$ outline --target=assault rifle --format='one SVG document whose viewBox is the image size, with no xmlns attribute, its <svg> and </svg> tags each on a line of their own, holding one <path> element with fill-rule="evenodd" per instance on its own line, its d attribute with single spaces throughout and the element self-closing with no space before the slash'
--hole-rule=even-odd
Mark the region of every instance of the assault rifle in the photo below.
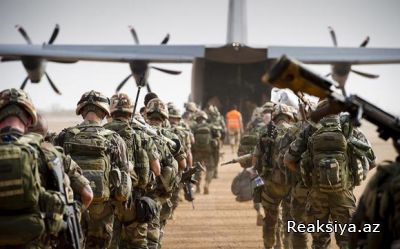
<svg viewBox="0 0 400 249">
<path fill-rule="evenodd" d="M 178 148 L 179 150 L 179 145 L 174 141 L 173 140 L 166 137 L 162 134 L 158 133 L 154 128 L 147 124 L 139 121 L 135 118 L 133 118 L 131 122 L 138 126 L 149 135 L 151 136 L 155 136 L 159 137 L 165 142 L 169 144 L 174 151 L 176 151 Z"/>
<path fill-rule="evenodd" d="M 322 98 L 327 98 L 330 104 L 325 107 L 321 108 L 311 113 L 311 119 L 315 122 L 324 116 L 330 114 L 336 114 L 345 111 L 350 114 L 355 125 L 359 126 L 361 118 L 364 118 L 378 127 L 377 131 L 380 137 L 385 140 L 392 138 L 399 146 L 400 140 L 400 122 L 399 118 L 385 111 L 356 95 L 352 95 L 346 96 L 341 93 L 338 84 L 315 73 L 305 67 L 298 61 L 282 56 L 277 62 L 262 78 L 264 83 L 269 83 L 280 88 L 288 88 L 295 92 L 304 92 Z"/>
<path fill-rule="evenodd" d="M 75 200 L 69 197 L 68 193 L 66 191 L 66 187 L 64 183 L 64 171 L 59 157 L 56 157 L 52 162 L 48 164 L 49 168 L 54 180 L 54 190 L 61 193 L 61 197 L 65 205 L 65 212 L 63 217 L 66 227 L 63 236 L 65 236 L 60 243 L 59 248 L 72 249 L 81 249 L 82 247 L 83 235 L 78 216 L 79 208 Z"/>
<path fill-rule="evenodd" d="M 197 181 L 192 179 L 193 175 L 197 173 L 198 172 L 205 171 L 204 167 L 202 166 L 200 162 L 195 162 L 193 166 L 194 167 L 192 167 L 188 169 L 184 172 L 182 174 L 181 182 L 183 183 L 183 187 L 185 200 L 186 200 L 193 203 L 192 204 L 193 210 L 194 208 L 194 197 L 192 189 L 192 185 L 193 183 L 197 183 Z"/>
<path fill-rule="evenodd" d="M 252 154 L 250 153 L 249 153 L 233 159 L 230 161 L 222 163 L 221 166 L 227 165 L 230 164 L 239 163 L 243 163 L 248 160 L 252 158 Z"/>
</svg>

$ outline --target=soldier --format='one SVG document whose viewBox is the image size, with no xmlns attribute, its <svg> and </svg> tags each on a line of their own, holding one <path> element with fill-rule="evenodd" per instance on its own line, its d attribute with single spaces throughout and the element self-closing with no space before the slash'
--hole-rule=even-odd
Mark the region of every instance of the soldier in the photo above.
<svg viewBox="0 0 400 249">
<path fill-rule="evenodd" d="M 367 154 L 363 152 L 357 155 L 352 149 L 353 147 L 351 141 L 354 136 L 351 129 L 345 129 L 346 125 L 342 123 L 339 115 L 327 115 L 320 120 L 317 125 L 308 125 L 301 131 L 286 153 L 284 159 L 285 163 L 290 169 L 295 170 L 298 166 L 301 173 L 302 180 L 306 186 L 310 188 L 307 204 L 307 223 L 316 223 L 317 219 L 322 224 L 326 224 L 330 219 L 341 225 L 347 224 L 355 210 L 355 198 L 353 192 L 354 186 L 359 185 L 364 177 L 357 172 L 362 172 L 363 163 Z M 328 248 L 330 243 L 330 233 L 313 233 L 313 248 Z M 335 234 L 337 244 L 341 248 L 348 248 L 348 232 Z M 317 109 L 323 109 L 328 102 L 325 99 L 318 104 Z M 367 149 L 363 151 L 371 151 L 367 144 Z"/>
<path fill-rule="evenodd" d="M 225 127 L 226 127 L 224 119 L 220 113 L 219 112 L 217 107 L 212 105 L 211 105 L 206 109 L 206 113 L 207 113 L 209 118 L 208 121 L 212 126 L 220 130 L 221 137 L 218 141 L 218 149 L 213 151 L 215 152 L 213 153 L 216 166 L 213 178 L 216 179 L 218 178 L 218 169 L 220 157 L 220 150 L 222 147 L 226 132 L 225 131 Z"/>
<path fill-rule="evenodd" d="M 279 153 L 289 145 L 283 138 L 287 131 L 292 127 L 295 120 L 295 115 L 292 109 L 286 105 L 282 104 L 276 104 L 272 114 L 272 122 L 269 123 L 265 131 L 260 137 L 255 150 L 254 154 L 257 159 L 256 170 L 261 173 L 264 181 L 264 187 L 261 194 L 261 202 L 264 209 L 265 216 L 263 224 L 263 228 L 264 248 L 272 248 L 276 243 L 275 237 L 278 227 L 278 223 L 281 203 L 285 201 L 290 192 L 291 187 L 288 181 L 287 171 L 284 166 L 282 158 Z M 286 226 L 287 216 L 283 215 L 284 220 L 283 222 Z M 289 246 L 287 244 L 288 239 L 285 235 L 285 246 Z M 283 213 L 287 212 L 287 207 L 284 207 Z"/>
<path fill-rule="evenodd" d="M 180 180 L 180 176 L 178 172 L 179 168 L 186 168 L 186 157 L 184 152 L 181 148 L 180 142 L 177 136 L 162 127 L 163 123 L 168 117 L 168 110 L 164 103 L 159 98 L 154 98 L 147 103 L 146 110 L 146 116 L 149 123 L 156 131 L 159 136 L 153 136 L 154 141 L 160 154 L 161 172 L 160 176 L 156 180 L 156 185 L 154 190 L 148 192 L 148 196 L 156 201 L 158 209 L 156 216 L 148 225 L 148 234 L 147 238 L 148 242 L 148 248 L 151 249 L 161 248 L 161 241 L 166 222 L 170 215 L 172 210 L 172 204 L 170 200 L 171 194 L 178 185 Z M 170 142 L 172 139 L 174 145 Z"/>
<path fill-rule="evenodd" d="M 191 168 L 193 163 L 193 159 L 191 149 L 192 143 L 194 139 L 192 134 L 185 124 L 181 122 L 181 115 L 180 111 L 173 103 L 169 102 L 168 104 L 169 122 L 171 126 L 171 131 L 178 136 L 182 144 L 183 151 L 186 153 L 186 168 Z M 179 196 L 180 190 L 183 188 L 181 184 L 174 192 L 172 195 L 171 200 L 173 207 L 172 206 L 173 212 L 177 207 L 180 199 Z M 186 170 L 181 168 L 179 170 L 181 171 Z"/>
<path fill-rule="evenodd" d="M 203 111 L 198 111 L 196 117 L 196 123 L 192 129 L 194 136 L 195 143 L 194 143 L 192 151 L 193 151 L 193 158 L 195 162 L 199 161 L 206 166 L 206 173 L 204 189 L 204 194 L 209 194 L 209 185 L 214 176 L 214 172 L 216 167 L 215 156 L 212 154 L 213 150 L 219 149 L 219 145 L 218 141 L 221 137 L 219 129 L 207 123 L 208 115 Z M 197 181 L 196 186 L 196 193 L 200 193 L 200 188 L 201 172 L 196 174 Z"/>
<path fill-rule="evenodd" d="M 55 139 L 55 144 L 63 147 L 66 153 L 70 155 L 78 164 L 83 170 L 84 175 L 89 179 L 91 185 L 94 190 L 94 199 L 92 204 L 88 209 L 84 216 L 83 220 L 87 236 L 86 245 L 87 248 L 105 248 L 109 247 L 112 237 L 112 233 L 114 216 L 114 206 L 112 202 L 124 202 L 128 200 L 131 192 L 131 179 L 129 175 L 129 164 L 127 158 L 126 146 L 124 141 L 116 132 L 101 127 L 101 122 L 105 117 L 110 115 L 109 110 L 109 99 L 102 94 L 93 90 L 83 94 L 77 105 L 76 112 L 77 115 L 82 115 L 84 121 L 80 124 L 76 126 L 64 129 Z"/>
<path fill-rule="evenodd" d="M 104 128 L 117 132 L 124 140 L 127 146 L 128 160 L 132 166 L 131 171 L 133 194 L 132 200 L 127 208 L 121 205 L 118 206 L 116 218 L 114 224 L 112 248 L 118 248 L 121 232 L 123 229 L 123 240 L 120 246 L 122 248 L 147 248 L 146 234 L 147 228 L 147 223 L 139 222 L 135 215 L 135 200 L 145 195 L 146 188 L 149 183 L 150 168 L 154 172 L 159 172 L 160 168 L 158 151 L 154 143 L 150 137 L 144 133 L 139 131 L 135 131 L 131 126 L 130 122 L 132 118 L 133 106 L 130 98 L 125 93 L 120 93 L 112 96 L 110 110 L 112 121 L 104 125 Z M 125 227 L 121 225 L 126 224 Z"/>
<path fill-rule="evenodd" d="M 194 125 L 195 123 L 195 119 L 196 113 L 198 110 L 196 103 L 192 102 L 188 102 L 184 104 L 185 110 L 185 111 L 182 116 L 182 118 L 190 127 Z"/>
<path fill-rule="evenodd" d="M 387 161 L 378 166 L 376 172 L 369 181 L 362 195 L 358 206 L 352 219 L 352 223 L 356 225 L 355 233 L 352 233 L 350 239 L 350 248 L 354 249 L 359 248 L 373 249 L 378 248 L 399 248 L 400 242 L 400 233 L 399 235 L 400 221 L 399 213 L 400 207 L 400 199 L 399 195 L 400 191 L 400 141 L 392 140 L 397 153 L 396 161 Z"/>
<path fill-rule="evenodd" d="M 37 113 L 37 123 L 28 127 L 29 137 L 38 144 L 40 144 L 41 148 L 46 156 L 48 154 L 47 158 L 53 156 L 59 158 L 62 163 L 63 168 L 69 179 L 71 187 L 75 195 L 80 196 L 80 201 L 83 206 L 83 209 L 87 209 L 92 201 L 93 199 L 93 192 L 90 186 L 87 178 L 82 175 L 82 170 L 72 159 L 69 155 L 65 155 L 61 147 L 56 147 L 49 143 L 45 141 L 46 137 L 48 134 L 48 129 L 47 120 L 41 114 Z M 48 167 L 39 168 L 39 172 L 44 176 L 49 175 L 49 171 Z M 49 181 L 47 181 L 42 177 L 42 185 Z"/>
<path fill-rule="evenodd" d="M 60 178 L 54 179 L 53 175 L 49 173 L 48 166 L 50 162 L 47 158 L 47 151 L 43 145 L 43 138 L 38 134 L 23 135 L 28 131 L 28 127 L 37 124 L 37 115 L 34 107 L 29 97 L 24 91 L 15 89 L 6 89 L 0 93 L 0 165 L 2 169 L 0 176 L 0 248 L 49 248 L 53 246 L 61 247 L 61 241 L 56 239 L 60 232 L 64 230 L 64 211 L 67 196 L 56 190 L 52 190 L 48 181 L 59 181 L 68 192 L 70 200 L 73 194 L 69 186 L 67 175 L 65 180 Z M 81 196 L 84 205 L 89 205 L 91 200 L 90 195 L 90 188 L 86 190 L 87 182 L 79 178 L 78 173 L 69 167 L 69 174 L 76 176 L 74 187 Z M 80 179 L 84 184 L 78 185 Z M 61 158 L 58 152 L 55 157 Z M 64 243 L 73 243 L 69 241 Z"/>
</svg>

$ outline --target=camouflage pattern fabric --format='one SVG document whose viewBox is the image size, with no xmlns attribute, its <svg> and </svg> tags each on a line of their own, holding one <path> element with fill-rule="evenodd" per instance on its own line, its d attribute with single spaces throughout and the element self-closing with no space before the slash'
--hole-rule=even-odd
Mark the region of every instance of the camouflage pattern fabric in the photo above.
<svg viewBox="0 0 400 249">
<path fill-rule="evenodd" d="M 379 248 L 399 248 L 400 242 L 400 182 L 400 157 L 398 156 L 395 162 L 387 161 L 378 166 L 377 171 L 369 181 L 362 195 L 356 211 L 351 222 L 356 225 L 356 231 L 360 231 L 367 224 L 380 224 L 379 233 L 363 232 L 352 233 L 350 240 L 350 248 L 364 248 L 368 249 Z M 376 228 L 371 226 L 371 230 Z"/>
<path fill-rule="evenodd" d="M 102 203 L 92 203 L 87 212 L 83 216 L 83 227 L 87 235 L 86 244 L 86 248 L 105 248 L 109 246 L 111 242 L 112 236 L 114 217 L 114 213 L 115 207 L 110 200 Z M 109 142 L 112 149 L 109 156 L 113 164 L 122 172 L 128 173 L 129 169 L 128 158 L 125 142 L 117 133 L 110 131 L 110 134 L 106 138 Z M 75 127 L 64 129 L 55 139 L 56 144 L 63 147 L 75 134 L 69 130 L 74 129 L 82 129 L 96 133 L 105 129 L 94 122 L 84 121 L 83 123 Z M 70 156 L 74 159 L 74 154 Z"/>
</svg>

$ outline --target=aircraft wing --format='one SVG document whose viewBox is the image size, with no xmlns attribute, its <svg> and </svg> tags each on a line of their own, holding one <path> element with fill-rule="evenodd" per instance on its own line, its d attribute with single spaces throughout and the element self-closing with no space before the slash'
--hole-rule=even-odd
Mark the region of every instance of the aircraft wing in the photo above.
<svg viewBox="0 0 400 249">
<path fill-rule="evenodd" d="M 393 64 L 400 63 L 400 48 L 358 48 L 336 47 L 302 47 L 280 46 L 269 46 L 267 52 L 267 59 L 276 59 L 285 54 L 288 56 L 292 57 L 305 63 L 316 64 L 333 64 L 337 62 L 343 62 L 353 64 Z"/>
<path fill-rule="evenodd" d="M 62 62 L 69 62 L 81 60 L 90 61 L 119 62 L 127 62 L 135 60 L 144 60 L 152 62 L 169 63 L 191 63 L 194 58 L 204 57 L 205 51 L 205 47 L 200 45 L 16 45 L 7 44 L 3 45 L 0 45 L 0 56 L 5 57 L 19 58 L 24 57 L 37 57 Z"/>
</svg>

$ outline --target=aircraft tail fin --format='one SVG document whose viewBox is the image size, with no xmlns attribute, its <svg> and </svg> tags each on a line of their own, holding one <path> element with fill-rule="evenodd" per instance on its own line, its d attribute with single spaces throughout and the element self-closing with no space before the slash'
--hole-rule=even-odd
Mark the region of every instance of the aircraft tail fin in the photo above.
<svg viewBox="0 0 400 249">
<path fill-rule="evenodd" d="M 228 21 L 227 40 L 227 44 L 230 44 L 236 42 L 243 44 L 247 44 L 247 29 L 246 6 L 246 0 L 229 0 Z"/>
</svg>

